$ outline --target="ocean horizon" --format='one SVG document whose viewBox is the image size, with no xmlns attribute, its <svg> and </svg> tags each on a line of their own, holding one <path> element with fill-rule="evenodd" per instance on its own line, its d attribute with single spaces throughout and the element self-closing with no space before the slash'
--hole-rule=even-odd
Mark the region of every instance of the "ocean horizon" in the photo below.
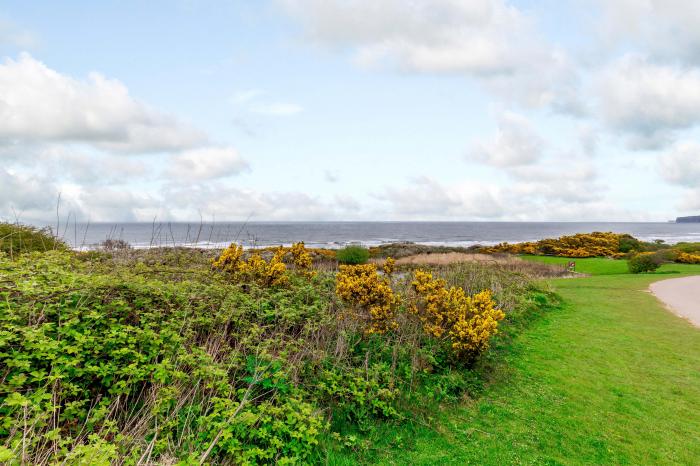
<svg viewBox="0 0 700 466">
<path fill-rule="evenodd" d="M 360 244 L 368 246 L 400 242 L 409 242 L 421 244 L 470 247 L 477 244 L 486 245 L 508 242 L 533 241 L 578 233 L 601 231 L 619 233 L 628 233 L 644 241 L 661 240 L 668 244 L 700 240 L 700 224 L 685 224 L 669 222 L 484 222 L 444 221 L 437 222 L 419 221 L 260 221 L 258 222 L 111 222 L 58 224 L 58 234 L 75 249 L 91 249 L 108 239 L 119 239 L 127 242 L 134 248 L 174 246 L 208 248 L 222 248 L 233 242 L 249 247 L 263 247 L 289 244 L 303 240 L 309 247 L 338 248 L 350 244 Z"/>
</svg>

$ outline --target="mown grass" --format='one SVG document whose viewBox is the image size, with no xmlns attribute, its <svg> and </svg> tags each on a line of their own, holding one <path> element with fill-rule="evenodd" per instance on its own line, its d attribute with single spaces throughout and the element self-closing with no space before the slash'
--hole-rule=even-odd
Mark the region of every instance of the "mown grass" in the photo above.
<svg viewBox="0 0 700 466">
<path fill-rule="evenodd" d="M 542 315 L 504 351 L 496 379 L 478 400 L 458 406 L 446 406 L 435 411 L 430 427 L 418 424 L 386 432 L 388 447 L 374 458 L 373 462 L 383 464 L 696 464 L 700 452 L 700 331 L 666 310 L 646 289 L 665 272 L 683 275 L 700 272 L 699 267 L 671 264 L 656 274 L 633 275 L 619 271 L 618 264 L 601 258 L 576 261 L 588 272 L 599 276 L 551 281 L 563 300 L 563 306 Z M 331 456 L 329 464 L 351 464 L 355 458 Z"/>
<path fill-rule="evenodd" d="M 574 259 L 563 257 L 523 255 L 522 258 L 529 261 L 566 266 L 567 263 L 573 261 L 576 263 L 576 272 L 592 275 L 606 275 L 629 274 L 629 272 L 626 260 L 622 260 L 605 258 L 584 258 Z M 658 274 L 681 273 L 700 273 L 700 265 L 696 264 L 685 264 L 669 263 L 661 266 L 655 273 Z"/>
</svg>

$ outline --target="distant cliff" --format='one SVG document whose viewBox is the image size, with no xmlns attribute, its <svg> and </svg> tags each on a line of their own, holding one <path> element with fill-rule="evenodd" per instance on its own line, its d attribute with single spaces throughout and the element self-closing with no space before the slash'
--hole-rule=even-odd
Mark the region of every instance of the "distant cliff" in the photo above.
<svg viewBox="0 0 700 466">
<path fill-rule="evenodd" d="M 676 223 L 700 223 L 700 216 L 689 216 L 685 217 L 679 217 L 676 219 Z"/>
</svg>

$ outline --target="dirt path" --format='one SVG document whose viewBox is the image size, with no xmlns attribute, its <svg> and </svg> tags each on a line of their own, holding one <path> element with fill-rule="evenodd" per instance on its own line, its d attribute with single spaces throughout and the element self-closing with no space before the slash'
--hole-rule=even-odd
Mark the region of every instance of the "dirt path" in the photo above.
<svg viewBox="0 0 700 466">
<path fill-rule="evenodd" d="M 700 327 L 700 276 L 690 276 L 681 278 L 671 279 L 655 282 L 650 285 L 650 290 L 653 294 L 676 314 L 687 319 L 696 327 Z"/>
</svg>

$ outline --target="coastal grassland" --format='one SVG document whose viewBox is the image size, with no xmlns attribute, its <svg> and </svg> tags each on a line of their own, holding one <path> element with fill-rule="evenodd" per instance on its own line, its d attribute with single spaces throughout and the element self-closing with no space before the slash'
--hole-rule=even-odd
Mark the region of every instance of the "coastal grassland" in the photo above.
<svg viewBox="0 0 700 466">
<path fill-rule="evenodd" d="M 420 291 L 412 270 L 395 270 L 386 262 L 380 275 L 373 264 L 340 269 L 319 256 L 318 269 L 302 244 L 288 249 L 245 251 L 234 245 L 219 255 L 210 251 L 169 248 L 145 251 L 124 248 L 76 253 L 69 251 L 32 252 L 11 256 L 0 253 L 0 463 L 21 464 L 55 463 L 105 465 L 114 463 L 217 464 L 319 463 L 338 455 L 368 460 L 374 457 L 376 432 L 407 429 L 414 423 L 428 424 L 437 406 L 480 396 L 503 346 L 524 328 L 529 314 L 543 311 L 553 297 L 528 275 L 494 265 L 465 263 L 434 267 L 423 273 Z M 497 327 L 499 337 L 486 346 Z"/>
<path fill-rule="evenodd" d="M 521 258 L 528 261 L 564 266 L 573 260 L 576 264 L 576 272 L 591 275 L 607 275 L 630 274 L 627 264 L 627 260 L 621 259 L 614 259 L 602 257 L 590 258 L 579 258 L 573 259 L 564 257 L 546 256 L 524 255 Z M 688 273 L 700 273 L 700 264 L 688 264 L 668 263 L 663 265 L 654 273 L 661 274 Z"/>
<path fill-rule="evenodd" d="M 383 464 L 468 464 L 491 465 L 514 464 L 696 464 L 700 452 L 700 331 L 665 309 L 647 290 L 649 283 L 659 279 L 700 273 L 700 268 L 675 264 L 664 266 L 666 273 L 631 275 L 607 259 L 590 259 L 580 262 L 588 271 L 599 275 L 581 278 L 551 280 L 551 285 L 562 300 L 561 306 L 544 313 L 502 350 L 499 369 L 492 371 L 495 376 L 480 397 L 456 407 L 451 405 L 435 411 L 429 424 L 414 423 L 410 429 L 397 429 L 385 434 L 396 445 L 378 453 L 373 462 Z M 355 458 L 334 458 L 333 464 L 352 464 Z"/>
</svg>

